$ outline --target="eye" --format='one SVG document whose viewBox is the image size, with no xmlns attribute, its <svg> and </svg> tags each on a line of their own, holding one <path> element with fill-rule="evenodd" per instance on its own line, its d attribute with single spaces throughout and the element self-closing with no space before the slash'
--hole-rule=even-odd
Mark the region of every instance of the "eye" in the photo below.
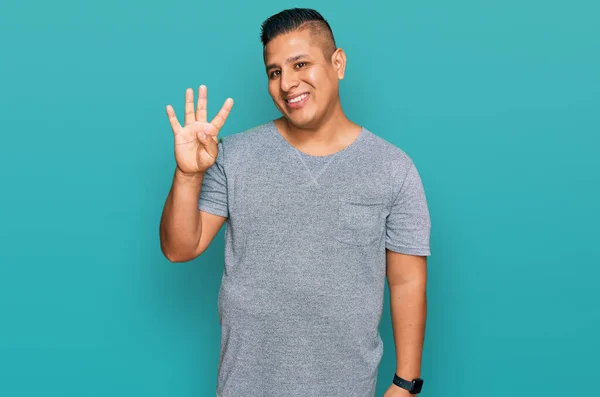
<svg viewBox="0 0 600 397">
<path fill-rule="evenodd" d="M 271 80 L 272 79 L 278 76 L 280 72 L 279 70 L 274 70 L 276 71 L 271 72 L 269 76 L 270 76 Z"/>
<path fill-rule="evenodd" d="M 304 62 L 300 62 L 296 64 L 296 67 L 299 68 L 306 66 L 306 63 Z"/>
</svg>

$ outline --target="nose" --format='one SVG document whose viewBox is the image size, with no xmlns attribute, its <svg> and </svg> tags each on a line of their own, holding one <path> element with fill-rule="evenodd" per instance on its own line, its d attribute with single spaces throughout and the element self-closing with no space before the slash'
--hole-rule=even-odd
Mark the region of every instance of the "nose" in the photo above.
<svg viewBox="0 0 600 397">
<path fill-rule="evenodd" d="M 297 86 L 299 82 L 295 76 L 294 73 L 286 73 L 282 72 L 280 76 L 280 78 L 281 90 L 284 92 L 288 92 L 293 88 Z"/>
</svg>

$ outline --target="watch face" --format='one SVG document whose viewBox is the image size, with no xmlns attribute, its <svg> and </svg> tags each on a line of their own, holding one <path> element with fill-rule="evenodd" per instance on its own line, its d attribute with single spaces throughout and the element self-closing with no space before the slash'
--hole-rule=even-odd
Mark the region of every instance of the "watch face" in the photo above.
<svg viewBox="0 0 600 397">
<path fill-rule="evenodd" d="M 412 383 L 413 383 L 412 388 L 412 393 L 415 394 L 420 393 L 422 388 L 423 382 L 423 380 L 418 378 L 416 379 L 414 379 Z"/>
</svg>

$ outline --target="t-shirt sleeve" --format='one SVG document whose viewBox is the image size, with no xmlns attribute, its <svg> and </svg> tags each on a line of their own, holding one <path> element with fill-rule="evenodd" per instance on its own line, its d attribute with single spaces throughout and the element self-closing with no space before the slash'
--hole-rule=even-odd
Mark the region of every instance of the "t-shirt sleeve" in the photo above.
<svg viewBox="0 0 600 397">
<path fill-rule="evenodd" d="M 430 256 L 430 234 L 431 224 L 429 212 L 423 185 L 417 169 L 411 160 L 399 191 L 396 188 L 394 191 L 396 195 L 392 204 L 390 212 L 386 220 L 386 240 L 385 245 L 388 250 L 411 255 Z"/>
<path fill-rule="evenodd" d="M 227 184 L 224 163 L 224 150 L 222 140 L 218 144 L 218 154 L 215 163 L 206 171 L 201 189 L 198 206 L 200 210 L 216 215 L 226 217 L 228 216 L 228 199 Z"/>
</svg>

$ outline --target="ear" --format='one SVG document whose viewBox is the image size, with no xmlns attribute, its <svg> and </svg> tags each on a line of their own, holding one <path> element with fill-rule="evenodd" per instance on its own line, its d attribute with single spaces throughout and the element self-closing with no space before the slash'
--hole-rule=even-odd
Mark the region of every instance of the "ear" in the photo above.
<svg viewBox="0 0 600 397">
<path fill-rule="evenodd" d="M 331 57 L 331 63 L 336 71 L 339 80 L 343 80 L 344 76 L 346 64 L 346 56 L 344 50 L 338 47 L 333 53 Z"/>
</svg>

